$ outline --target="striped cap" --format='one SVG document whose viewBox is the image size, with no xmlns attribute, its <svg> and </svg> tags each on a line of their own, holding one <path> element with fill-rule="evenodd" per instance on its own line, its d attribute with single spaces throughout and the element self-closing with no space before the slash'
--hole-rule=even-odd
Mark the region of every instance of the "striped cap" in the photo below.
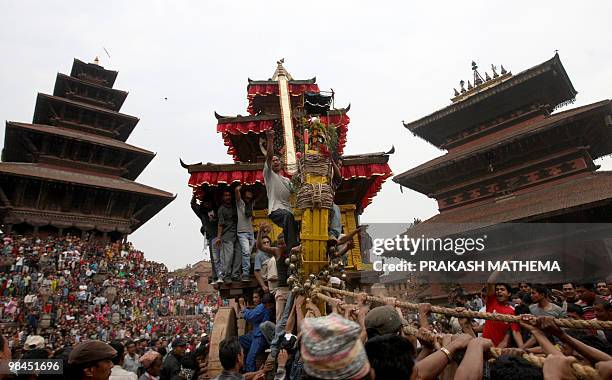
<svg viewBox="0 0 612 380">
<path fill-rule="evenodd" d="M 367 375 L 370 370 L 370 366 L 362 343 L 360 339 L 360 326 L 356 323 L 346 319 L 335 313 L 328 316 L 317 318 L 305 318 L 302 327 L 302 335 L 301 354 L 304 365 L 304 369 L 308 375 L 321 379 L 360 379 Z"/>
</svg>

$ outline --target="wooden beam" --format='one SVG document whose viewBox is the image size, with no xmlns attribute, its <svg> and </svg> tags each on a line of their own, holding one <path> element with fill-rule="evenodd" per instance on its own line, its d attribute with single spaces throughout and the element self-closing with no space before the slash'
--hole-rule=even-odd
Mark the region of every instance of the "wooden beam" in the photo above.
<svg viewBox="0 0 612 380">
<path fill-rule="evenodd" d="M 12 205 L 6 194 L 3 189 L 0 183 L 0 199 L 5 207 L 12 207 Z"/>
<path fill-rule="evenodd" d="M 26 134 L 22 134 L 22 138 L 27 147 L 28 150 L 36 160 L 37 160 L 40 154 L 40 150 L 38 148 Z"/>
<path fill-rule="evenodd" d="M 106 207 L 105 214 L 106 216 L 110 216 L 112 209 L 113 208 L 116 196 L 116 193 L 112 192 L 111 191 L 110 196 Z"/>
<path fill-rule="evenodd" d="M 139 215 L 140 215 L 149 208 L 152 206 L 150 205 L 152 204 L 148 203 L 146 204 L 138 210 L 132 215 L 132 218 L 137 219 Z"/>
</svg>

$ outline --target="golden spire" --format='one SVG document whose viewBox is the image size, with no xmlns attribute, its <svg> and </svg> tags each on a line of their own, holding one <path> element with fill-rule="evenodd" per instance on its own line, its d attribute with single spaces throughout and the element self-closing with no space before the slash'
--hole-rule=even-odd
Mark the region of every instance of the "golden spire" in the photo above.
<svg viewBox="0 0 612 380">
<path fill-rule="evenodd" d="M 93 62 L 95 65 L 99 65 L 99 58 L 100 57 L 96 56 L 93 61 Z"/>
<path fill-rule="evenodd" d="M 277 61 L 277 68 L 271 80 L 278 82 L 279 90 L 279 99 L 281 114 L 281 118 L 283 127 L 285 144 L 285 169 L 288 174 L 292 175 L 297 172 L 297 163 L 292 116 L 291 103 L 291 97 L 288 82 L 293 79 L 283 66 L 284 59 Z"/>
</svg>

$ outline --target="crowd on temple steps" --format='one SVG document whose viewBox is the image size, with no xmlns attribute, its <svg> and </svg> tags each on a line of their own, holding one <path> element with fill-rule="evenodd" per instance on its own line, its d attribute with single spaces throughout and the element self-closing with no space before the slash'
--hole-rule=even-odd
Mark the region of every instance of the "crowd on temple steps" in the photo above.
<svg viewBox="0 0 612 380">
<path fill-rule="evenodd" d="M 0 331 L 2 347 L 14 358 L 47 358 L 52 357 L 65 359 L 67 366 L 76 349 L 90 342 L 103 342 L 122 354 L 121 363 L 112 366 L 113 379 L 155 379 L 170 379 L 181 371 L 180 359 L 187 354 L 193 368 L 183 368 L 186 374 L 197 369 L 196 352 L 202 353 L 208 344 L 207 340 L 220 299 L 215 295 L 198 294 L 194 280 L 188 277 L 178 278 L 169 273 L 165 265 L 146 260 L 143 253 L 134 248 L 131 243 L 90 241 L 71 236 L 59 237 L 40 237 L 3 234 L 0 243 Z M 73 372 L 66 372 L 68 378 L 78 378 Z M 119 377 L 113 375 L 123 370 L 129 372 Z M 159 353 L 159 357 L 147 354 L 148 350 Z M 98 347 L 93 352 L 105 352 Z M 159 368 L 150 367 L 160 362 Z"/>
</svg>

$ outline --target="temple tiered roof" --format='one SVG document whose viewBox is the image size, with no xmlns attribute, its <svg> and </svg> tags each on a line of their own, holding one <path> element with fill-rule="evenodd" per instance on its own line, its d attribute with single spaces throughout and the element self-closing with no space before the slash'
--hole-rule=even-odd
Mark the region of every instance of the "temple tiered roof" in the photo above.
<svg viewBox="0 0 612 380">
<path fill-rule="evenodd" d="M 535 106 L 541 107 L 549 113 L 562 104 L 573 101 L 577 93 L 572 84 L 557 54 L 553 58 L 518 74 L 509 76 L 491 86 L 486 82 L 472 89 L 471 95 L 415 121 L 403 124 L 409 131 L 438 147 L 445 148 L 458 144 L 456 140 L 463 136 L 457 135 L 474 128 L 484 130 L 488 127 L 497 127 L 495 120 L 501 118 L 507 119 L 507 115 L 518 110 Z M 489 122 L 493 125 L 484 125 Z"/>
<path fill-rule="evenodd" d="M 599 168 L 592 160 L 612 153 L 612 101 L 606 100 L 561 112 L 551 113 L 556 109 L 573 101 L 576 93 L 559 58 L 556 54 L 552 59 L 516 75 L 504 70 L 501 76 L 494 72 L 493 78 L 486 72 L 484 79 L 479 73 L 476 63 L 472 63 L 474 85 L 469 81 L 467 91 L 462 80 L 460 93 L 456 89 L 452 104 L 416 121 L 404 124 L 411 132 L 439 147 L 448 149 L 448 153 L 396 176 L 393 181 L 436 199 L 441 213 L 414 227 L 414 233 L 435 229 L 437 224 L 487 223 L 491 225 L 508 222 L 543 221 L 608 220 L 612 209 L 611 172 L 595 172 Z"/>
<path fill-rule="evenodd" d="M 501 157 L 513 151 L 522 156 L 525 152 L 524 147 L 531 140 L 545 137 L 546 133 L 559 131 L 559 127 L 567 128 L 569 133 L 576 139 L 581 139 L 583 144 L 588 147 L 589 154 L 595 159 L 612 153 L 612 133 L 606 125 L 606 117 L 612 113 L 612 101 L 604 100 L 599 102 L 554 114 L 549 117 L 530 123 L 519 125 L 514 129 L 500 131 L 463 149 L 455 150 L 420 165 L 396 176 L 393 180 L 427 195 L 432 194 L 439 190 L 441 181 L 446 181 L 461 174 L 472 176 L 475 169 L 480 168 L 486 172 L 492 157 Z M 465 168 L 471 168 L 467 173 Z"/>
<path fill-rule="evenodd" d="M 134 231 L 175 198 L 170 193 L 133 182 L 154 157 L 154 152 L 125 143 L 138 122 L 138 118 L 118 112 L 127 96 L 127 92 L 112 88 L 118 72 L 105 69 L 97 63 L 87 63 L 75 59 L 70 76 L 57 74 L 53 95 L 38 93 L 32 124 L 16 122 L 6 122 L 5 144 L 0 165 L 0 216 L 5 226 L 22 230 L 43 228 L 60 235 L 64 229 L 90 231 L 117 239 Z"/>
</svg>

